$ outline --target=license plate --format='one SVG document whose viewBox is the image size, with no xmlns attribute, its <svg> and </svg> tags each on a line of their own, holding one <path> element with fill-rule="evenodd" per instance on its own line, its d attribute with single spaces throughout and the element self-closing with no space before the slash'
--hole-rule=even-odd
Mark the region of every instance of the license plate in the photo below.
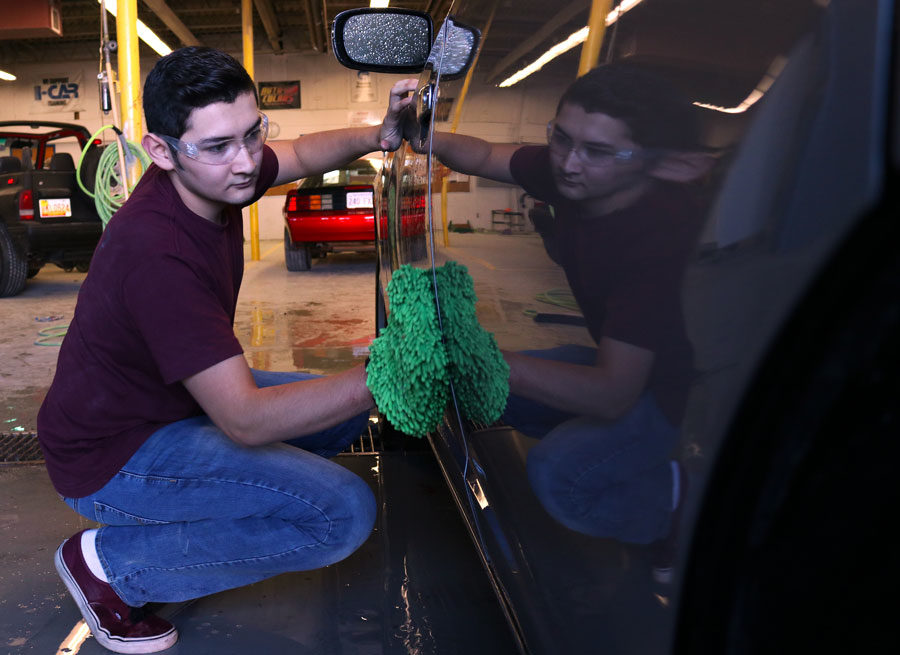
<svg viewBox="0 0 900 655">
<path fill-rule="evenodd" d="M 355 208 L 373 208 L 373 192 L 369 191 L 363 191 L 361 192 L 347 192 L 346 197 L 346 206 L 348 209 Z"/>
<path fill-rule="evenodd" d="M 59 199 L 39 199 L 39 207 L 40 217 L 72 217 L 71 199 L 67 198 Z"/>
</svg>

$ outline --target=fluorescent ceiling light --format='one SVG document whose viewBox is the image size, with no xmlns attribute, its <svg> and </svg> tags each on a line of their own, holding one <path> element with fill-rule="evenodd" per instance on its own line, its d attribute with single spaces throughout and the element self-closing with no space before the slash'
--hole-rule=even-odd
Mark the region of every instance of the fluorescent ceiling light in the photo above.
<svg viewBox="0 0 900 655">
<path fill-rule="evenodd" d="M 160 55 L 164 56 L 172 52 L 172 49 L 166 44 L 149 28 L 140 20 L 136 20 L 138 36 L 150 47 Z M 115 17 L 117 14 L 117 9 L 116 0 L 98 0 L 98 2 L 104 5 L 107 11 Z"/>
<path fill-rule="evenodd" d="M 744 112 L 764 96 L 783 69 L 787 61 L 785 57 L 780 56 L 775 58 L 767 71 L 747 97 L 740 103 L 733 107 L 725 107 L 699 102 L 692 103 L 699 107 L 724 113 L 738 114 Z"/>
<path fill-rule="evenodd" d="M 2 70 L 0 70 L 0 79 L 9 81 L 13 81 L 17 79 L 16 76 Z"/>
<path fill-rule="evenodd" d="M 389 0 L 370 0 L 370 8 L 387 8 L 389 5 Z"/>
<path fill-rule="evenodd" d="M 542 68 L 546 63 L 577 46 L 585 41 L 589 33 L 589 28 L 586 26 L 570 35 L 566 40 L 555 45 L 549 49 L 536 60 L 499 84 L 499 87 L 509 87 L 524 79 Z"/>
<path fill-rule="evenodd" d="M 551 60 L 572 49 L 585 41 L 589 33 L 589 27 L 585 26 L 571 35 L 564 41 L 555 45 L 549 49 L 536 60 L 524 68 L 518 71 L 497 86 L 501 87 L 507 87 L 511 86 L 539 70 Z M 608 13 L 605 23 L 608 27 L 617 21 L 619 17 L 641 3 L 644 0 L 623 0 L 619 5 Z"/>
</svg>

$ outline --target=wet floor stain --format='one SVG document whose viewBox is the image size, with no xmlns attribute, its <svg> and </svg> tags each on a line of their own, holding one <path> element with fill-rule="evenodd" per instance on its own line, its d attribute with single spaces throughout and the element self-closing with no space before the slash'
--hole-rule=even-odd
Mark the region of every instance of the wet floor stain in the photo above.
<svg viewBox="0 0 900 655">
<path fill-rule="evenodd" d="M 295 369 L 322 375 L 326 375 L 345 370 L 364 361 L 369 349 L 358 349 L 351 347 L 312 348 L 301 348 L 291 349 L 292 363 Z"/>
</svg>

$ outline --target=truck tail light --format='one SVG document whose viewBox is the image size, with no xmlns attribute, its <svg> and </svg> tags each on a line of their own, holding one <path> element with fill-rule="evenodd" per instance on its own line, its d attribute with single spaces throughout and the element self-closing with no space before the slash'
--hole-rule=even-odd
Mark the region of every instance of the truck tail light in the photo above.
<svg viewBox="0 0 900 655">
<path fill-rule="evenodd" d="M 32 190 L 23 190 L 19 196 L 19 216 L 20 220 L 34 220 L 34 214 L 33 195 Z"/>
</svg>

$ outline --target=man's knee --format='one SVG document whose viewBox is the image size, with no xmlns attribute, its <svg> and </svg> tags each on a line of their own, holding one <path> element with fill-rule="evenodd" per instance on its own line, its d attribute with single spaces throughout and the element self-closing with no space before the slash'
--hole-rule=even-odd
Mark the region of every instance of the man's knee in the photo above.
<svg viewBox="0 0 900 655">
<path fill-rule="evenodd" d="M 350 505 L 352 518 L 345 541 L 348 550 L 347 556 L 364 543 L 372 531 L 376 519 L 377 505 L 374 495 L 367 483 L 357 476 L 355 482 L 348 492 L 347 501 Z"/>
<path fill-rule="evenodd" d="M 323 545 L 330 550 L 334 562 L 344 559 L 360 547 L 369 536 L 374 526 L 377 509 L 377 504 L 373 493 L 366 482 L 348 470 L 346 479 L 341 482 L 339 493 L 336 494 L 332 508 L 326 511 L 328 518 L 327 532 L 323 538 Z"/>
</svg>

